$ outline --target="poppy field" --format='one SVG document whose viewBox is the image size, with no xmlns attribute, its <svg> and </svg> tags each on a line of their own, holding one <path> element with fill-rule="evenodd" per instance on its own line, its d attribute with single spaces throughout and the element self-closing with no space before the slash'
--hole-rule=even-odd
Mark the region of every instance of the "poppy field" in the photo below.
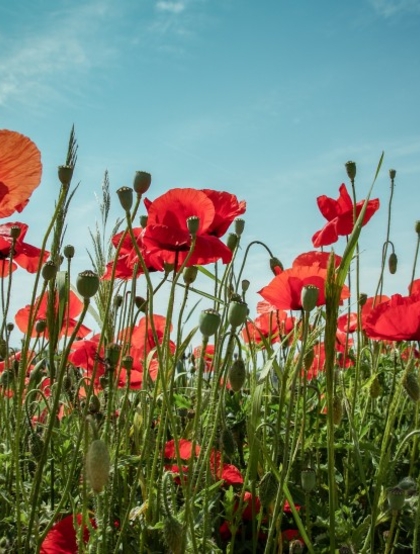
<svg viewBox="0 0 420 554">
<path fill-rule="evenodd" d="M 396 273 L 398 261 L 389 233 L 396 170 L 389 170 L 390 196 L 388 208 L 380 205 L 373 186 L 383 164 L 379 159 L 372 187 L 359 199 L 356 164 L 348 161 L 343 168 L 345 184 L 338 185 L 336 199 L 323 195 L 314 200 L 327 223 L 312 235 L 313 250 L 296 255 L 291 267 L 285 267 L 268 244 L 246 241 L 246 201 L 226 191 L 174 187 L 156 198 L 150 173 L 135 171 L 132 185 L 111 193 L 105 178 L 100 201 L 101 223 L 85 232 L 91 265 L 81 272 L 73 270 L 78 254 L 65 235 L 69 208 L 78 190 L 72 181 L 78 146 L 72 130 L 64 164 L 58 167 L 55 205 L 40 245 L 26 243 L 25 207 L 42 180 L 41 153 L 30 139 L 14 131 L 0 130 L 0 217 L 17 219 L 0 224 L 1 321 L 0 346 L 0 553 L 72 554 L 77 553 L 260 553 L 363 554 L 420 553 L 420 512 L 417 499 L 420 482 L 420 385 L 418 371 L 420 331 L 420 279 L 416 278 L 420 222 L 413 222 L 413 263 L 405 294 L 384 295 L 384 276 Z M 359 236 L 369 232 L 369 221 L 379 215 L 387 219 L 375 294 L 367 296 L 360 275 Z M 266 284 L 256 292 L 246 269 L 255 248 L 266 253 Z M 31 274 L 31 301 L 13 313 L 10 307 L 17 290 L 16 271 Z M 109 235 L 105 232 L 111 201 L 120 204 L 121 215 Z M 251 292 L 259 294 L 257 306 L 248 302 Z"/>
</svg>

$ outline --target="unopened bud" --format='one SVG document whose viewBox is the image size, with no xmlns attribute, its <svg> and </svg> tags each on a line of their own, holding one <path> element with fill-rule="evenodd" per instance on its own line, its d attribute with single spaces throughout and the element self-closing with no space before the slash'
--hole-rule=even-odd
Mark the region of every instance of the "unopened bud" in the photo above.
<svg viewBox="0 0 420 554">
<path fill-rule="evenodd" d="M 415 231 L 419 236 L 420 234 L 420 222 L 418 219 L 415 224 Z"/>
<path fill-rule="evenodd" d="M 390 169 L 389 171 L 389 175 L 392 181 L 393 179 L 394 181 L 396 174 L 396 170 L 394 169 Z"/>
<path fill-rule="evenodd" d="M 345 165 L 347 173 L 348 176 L 351 181 L 354 181 L 356 174 L 356 163 L 352 161 L 349 161 L 345 163 Z"/>
<path fill-rule="evenodd" d="M 245 220 L 241 218 L 237 218 L 234 223 L 234 227 L 236 235 L 241 236 L 244 230 L 245 224 Z"/>
<path fill-rule="evenodd" d="M 197 266 L 190 266 L 183 269 L 183 278 L 184 282 L 186 285 L 190 285 L 194 282 L 196 278 L 198 273 L 198 269 Z"/>
<path fill-rule="evenodd" d="M 241 284 L 243 293 L 244 292 L 247 292 L 249 288 L 250 284 L 250 281 L 247 279 L 243 279 Z"/>
<path fill-rule="evenodd" d="M 270 268 L 274 275 L 277 275 L 283 271 L 284 269 L 283 265 L 280 260 L 276 257 L 272 257 L 271 259 L 270 257 Z"/>
<path fill-rule="evenodd" d="M 234 252 L 238 244 L 239 240 L 239 238 L 237 234 L 235 233 L 229 233 L 228 237 L 227 238 L 227 245 L 231 252 Z"/>
<path fill-rule="evenodd" d="M 368 297 L 369 296 L 365 293 L 360 293 L 359 296 L 359 304 L 361 307 L 365 305 L 367 301 Z"/>
<path fill-rule="evenodd" d="M 231 326 L 235 328 L 245 323 L 248 313 L 248 306 L 245 302 L 239 301 L 231 301 L 229 305 L 228 314 L 228 320 Z"/>
<path fill-rule="evenodd" d="M 301 295 L 301 302 L 303 310 L 307 312 L 311 312 L 316 306 L 318 301 L 319 293 L 319 288 L 313 285 L 307 285 L 302 288 Z"/>
<path fill-rule="evenodd" d="M 398 261 L 397 255 L 393 252 L 392 252 L 389 257 L 388 261 L 389 271 L 392 275 L 396 273 L 397 269 L 397 265 Z"/>
<path fill-rule="evenodd" d="M 139 219 L 140 221 L 140 226 L 143 230 L 147 225 L 148 219 L 148 216 L 146 215 L 141 215 Z"/>
</svg>

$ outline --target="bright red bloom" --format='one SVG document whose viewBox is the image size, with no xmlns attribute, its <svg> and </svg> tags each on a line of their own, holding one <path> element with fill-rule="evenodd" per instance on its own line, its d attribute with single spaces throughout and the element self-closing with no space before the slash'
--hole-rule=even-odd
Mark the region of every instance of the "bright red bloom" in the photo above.
<svg viewBox="0 0 420 554">
<path fill-rule="evenodd" d="M 0 277 L 6 277 L 9 273 L 9 261 L 11 249 L 13 246 L 12 271 L 16 270 L 18 265 L 25 269 L 30 273 L 36 273 L 40 260 L 41 250 L 36 247 L 24 242 L 25 235 L 29 227 L 23 223 L 17 222 L 15 223 L 8 223 L 0 225 Z M 20 227 L 20 234 L 18 238 L 14 239 L 10 236 L 12 227 Z M 43 253 L 42 262 L 46 261 L 49 255 L 48 251 Z"/>
<path fill-rule="evenodd" d="M 420 340 L 420 295 L 415 295 L 404 297 L 395 293 L 389 301 L 381 303 L 372 309 L 365 322 L 365 331 L 368 337 L 375 340 L 406 341 Z"/>
<path fill-rule="evenodd" d="M 78 550 L 77 543 L 77 536 L 73 524 L 73 515 L 68 515 L 55 524 L 48 533 L 43 542 L 40 549 L 40 554 L 77 554 Z M 89 540 L 89 531 L 86 526 L 83 531 L 83 540 L 86 545 Z M 81 514 L 77 514 L 76 518 L 78 525 L 81 525 L 82 519 Z M 90 522 L 93 527 L 97 526 L 92 518 Z"/>
<path fill-rule="evenodd" d="M 254 343 L 258 345 L 263 344 L 266 340 L 271 344 L 278 342 L 284 337 L 288 335 L 294 328 L 295 322 L 295 318 L 291 317 L 284 311 L 276 309 L 261 313 L 253 321 L 248 321 L 242 331 L 242 338 L 247 343 Z"/>
<path fill-rule="evenodd" d="M 420 279 L 417 279 L 412 282 L 411 286 L 409 286 L 409 291 L 411 288 L 411 295 L 419 294 L 420 292 Z"/>
<path fill-rule="evenodd" d="M 312 285 L 318 287 L 319 291 L 317 306 L 325 305 L 325 283 L 327 274 L 325 269 L 320 268 L 317 264 L 310 266 L 296 266 L 286 270 L 274 277 L 270 283 L 258 292 L 262 297 L 276 308 L 282 310 L 298 310 L 302 309 L 301 298 L 301 294 L 303 286 Z M 341 301 L 349 297 L 349 292 L 348 287 L 344 286 L 342 290 Z"/>
<path fill-rule="evenodd" d="M 156 264 L 160 260 L 168 264 L 179 265 L 183 262 L 188 254 L 191 244 L 191 236 L 187 226 L 187 218 L 192 217 L 198 217 L 199 225 L 194 252 L 189 260 L 188 265 L 203 265 L 220 260 L 224 263 L 228 263 L 232 257 L 232 252 L 220 239 L 234 219 L 245 212 L 246 206 L 244 202 L 239 202 L 235 196 L 228 193 L 209 190 L 199 190 L 188 188 L 170 190 L 152 202 L 145 200 L 145 204 L 148 211 L 148 221 L 143 240 L 145 247 L 149 252 L 152 263 Z"/>
<path fill-rule="evenodd" d="M 310 251 L 305 253 L 298 255 L 292 263 L 292 267 L 301 266 L 311 266 L 316 264 L 323 269 L 327 269 L 330 256 L 330 252 Z M 338 268 L 341 262 L 342 258 L 335 254 L 334 258 L 335 268 Z"/>
<path fill-rule="evenodd" d="M 351 312 L 350 314 L 346 313 L 342 315 L 338 318 L 337 323 L 338 330 L 344 333 L 352 333 L 357 330 L 358 322 L 358 318 L 357 313 Z"/>
<path fill-rule="evenodd" d="M 192 453 L 192 442 L 186 439 L 179 439 L 178 443 L 180 455 L 181 460 L 190 460 Z M 164 450 L 164 457 L 168 459 L 176 459 L 176 452 L 175 443 L 174 439 L 166 442 Z M 198 456 L 201 450 L 199 445 L 195 445 L 195 455 Z"/>
<path fill-rule="evenodd" d="M 0 130 L 0 218 L 8 217 L 16 211 L 21 212 L 28 202 L 33 191 L 40 183 L 42 171 L 41 155 L 35 144 L 27 137 L 16 132 L 7 130 Z"/>
<path fill-rule="evenodd" d="M 361 324 L 363 331 L 365 328 L 366 320 L 373 308 L 373 307 L 377 307 L 380 303 L 389 301 L 389 297 L 385 295 L 379 295 L 377 296 L 368 298 L 362 307 L 361 312 Z"/>
<path fill-rule="evenodd" d="M 66 314 L 63 318 L 62 326 L 59 335 L 59 339 L 65 334 L 70 335 L 74 330 L 77 324 L 77 318 L 83 310 L 83 303 L 71 289 L 69 295 Z M 31 337 L 38 336 L 34 327 L 30 331 L 28 328 L 31 305 L 27 305 L 16 312 L 15 321 L 19 329 L 24 333 L 31 331 Z M 47 320 L 47 310 L 49 293 L 46 291 L 42 298 L 34 320 Z M 92 331 L 82 324 L 79 329 L 78 334 L 79 337 L 85 337 Z M 58 299 L 56 296 L 55 303 L 55 312 L 58 313 Z M 49 336 L 47 327 L 43 333 L 45 337 Z M 37 297 L 35 304 L 40 300 Z"/>
<path fill-rule="evenodd" d="M 207 344 L 205 350 L 203 357 L 204 361 L 204 372 L 211 372 L 213 369 L 213 361 L 215 352 L 215 348 L 213 344 Z M 195 360 L 196 368 L 198 368 L 199 361 L 201 357 L 202 347 L 201 345 L 194 348 L 193 353 Z"/>
<path fill-rule="evenodd" d="M 324 195 L 317 198 L 317 204 L 323 216 L 327 219 L 328 223 L 319 231 L 313 235 L 312 240 L 314 247 L 326 246 L 332 244 L 338 240 L 339 236 L 343 236 L 350 235 L 353 229 L 354 224 L 353 203 L 345 185 L 346 184 L 342 184 L 339 189 L 340 194 L 337 200 L 331 198 Z M 379 208 L 380 204 L 378 199 L 368 200 L 367 208 L 363 220 L 363 225 L 367 224 L 370 219 Z M 363 200 L 356 203 L 356 217 L 358 217 L 365 201 Z"/>
</svg>

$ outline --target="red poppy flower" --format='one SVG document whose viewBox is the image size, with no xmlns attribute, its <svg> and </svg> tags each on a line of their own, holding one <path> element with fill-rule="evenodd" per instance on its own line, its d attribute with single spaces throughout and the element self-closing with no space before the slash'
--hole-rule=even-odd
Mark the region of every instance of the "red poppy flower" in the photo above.
<svg viewBox="0 0 420 554">
<path fill-rule="evenodd" d="M 179 439 L 178 443 L 180 455 L 181 460 L 190 460 L 192 453 L 192 442 L 186 439 Z M 176 452 L 175 443 L 174 439 L 166 442 L 164 449 L 164 457 L 168 459 L 176 459 Z M 199 445 L 195 445 L 195 455 L 198 456 L 201 450 Z"/>
<path fill-rule="evenodd" d="M 40 183 L 42 171 L 41 155 L 35 144 L 27 137 L 16 132 L 8 130 L 0 130 L 0 218 L 8 217 L 16 211 L 21 212 L 28 202 L 33 191 Z"/>
<path fill-rule="evenodd" d="M 123 330 L 120 334 L 120 338 L 123 339 L 127 338 L 127 333 L 130 332 L 130 343 L 135 346 L 136 351 L 138 352 L 141 360 L 145 359 L 152 350 L 157 346 L 154 334 L 149 316 L 144 316 L 133 329 Z M 164 316 L 153 314 L 153 322 L 156 334 L 158 344 L 161 344 L 165 334 L 166 324 L 170 325 L 170 331 L 172 330 L 172 326 Z M 170 340 L 170 348 L 171 352 L 174 352 L 176 347 L 174 342 Z M 130 354 L 134 357 L 133 352 L 130 350 Z"/>
<path fill-rule="evenodd" d="M 411 290 L 410 295 L 420 294 L 420 279 L 417 279 L 412 282 L 411 286 L 409 286 L 409 292 L 411 288 Z"/>
<path fill-rule="evenodd" d="M 327 269 L 330 257 L 330 252 L 310 251 L 305 253 L 298 255 L 293 262 L 291 267 L 302 266 L 311 266 L 316 264 L 323 269 Z M 335 267 L 338 268 L 341 262 L 342 258 L 335 254 L 334 259 Z"/>
<path fill-rule="evenodd" d="M 358 322 L 358 318 L 357 313 L 351 312 L 350 314 L 346 313 L 342 315 L 338 318 L 337 323 L 338 330 L 344 333 L 354 333 L 357 329 Z"/>
<path fill-rule="evenodd" d="M 191 244 L 191 236 L 187 226 L 187 218 L 192 217 L 198 217 L 199 225 L 194 252 L 189 260 L 188 265 L 203 265 L 221 260 L 224 264 L 230 262 L 233 252 L 219 239 L 231 224 L 234 218 L 244 213 L 245 209 L 245 202 L 239 202 L 234 195 L 224 192 L 186 188 L 187 189 L 172 189 L 152 202 L 145 200 L 145 204 L 148 211 L 148 222 L 143 239 L 145 247 L 149 251 L 151 260 L 155 263 L 160 259 L 168 264 L 179 265 L 183 262 L 188 254 Z"/>
<path fill-rule="evenodd" d="M 328 223 L 319 231 L 313 235 L 312 240 L 314 247 L 326 246 L 332 244 L 338 240 L 339 236 L 343 236 L 350 235 L 353 229 L 354 224 L 353 203 L 345 185 L 346 184 L 342 184 L 339 189 L 340 194 L 337 200 L 331 198 L 324 195 L 317 198 L 317 204 L 323 216 L 327 219 Z M 369 200 L 362 224 L 366 225 L 373 215 L 379 208 L 380 204 L 378 199 Z M 356 218 L 360 214 L 365 200 L 356 203 Z"/>
<path fill-rule="evenodd" d="M 213 362 L 215 351 L 215 347 L 211 344 L 207 344 L 205 350 L 204 357 L 204 369 L 207 373 L 213 371 Z M 201 357 L 202 350 L 202 346 L 198 346 L 194 348 L 193 353 L 195 360 L 196 368 L 198 365 L 199 361 Z"/>
<path fill-rule="evenodd" d="M 9 273 L 9 260 L 12 246 L 13 248 L 12 267 L 12 271 L 16 270 L 18 265 L 26 270 L 30 273 L 36 273 L 40 260 L 41 250 L 36 247 L 24 242 L 25 235 L 28 229 L 27 224 L 17 222 L 15 223 L 8 223 L 0 225 L 0 277 L 6 277 Z M 11 229 L 17 226 L 20 230 L 19 238 L 13 239 L 11 235 Z M 49 255 L 48 251 L 43 253 L 42 262 L 46 261 Z"/>
<path fill-rule="evenodd" d="M 373 308 L 379 305 L 380 303 L 389 301 L 389 297 L 385 295 L 376 295 L 378 296 L 366 298 L 367 299 L 362 307 L 361 312 L 361 326 L 364 331 L 366 320 Z"/>
<path fill-rule="evenodd" d="M 59 338 L 63 337 L 66 334 L 70 335 L 74 330 L 77 324 L 76 318 L 79 316 L 83 308 L 83 302 L 70 289 L 67 307 L 67 314 L 64 316 Z M 15 321 L 19 329 L 24 333 L 31 332 L 31 337 L 36 337 L 37 333 L 34 328 L 28 329 L 30 311 L 31 309 L 31 305 L 27 305 L 18 311 L 15 316 Z M 47 291 L 42 298 L 37 312 L 35 315 L 35 320 L 47 320 L 47 310 L 49 293 Z M 79 329 L 78 333 L 79 337 L 85 337 L 92 331 L 82 324 Z M 58 312 L 58 300 L 57 296 L 55 300 L 56 308 L 55 308 L 57 314 Z M 43 333 L 45 337 L 49 336 L 47 327 Z M 37 304 L 39 300 L 37 297 L 35 304 Z"/>
<path fill-rule="evenodd" d="M 68 515 L 55 524 L 48 533 L 43 542 L 40 549 L 40 554 L 77 554 L 78 550 L 77 543 L 77 536 L 73 524 L 73 515 Z M 83 531 L 83 540 L 86 545 L 89 540 L 89 531 L 86 526 Z M 77 514 L 76 519 L 79 526 L 82 524 L 82 518 L 81 514 Z M 93 527 L 96 527 L 94 520 L 92 518 L 90 522 Z"/>
<path fill-rule="evenodd" d="M 296 266 L 286 270 L 274 277 L 270 283 L 258 292 L 262 297 L 276 308 L 282 310 L 298 310 L 302 309 L 301 296 L 303 286 L 312 285 L 318 287 L 319 291 L 317 306 L 325 304 L 325 290 L 326 270 L 321 268 L 316 264 L 310 266 Z M 344 286 L 342 290 L 341 301 L 349 297 L 349 292 L 348 287 Z"/>
<path fill-rule="evenodd" d="M 389 301 L 381 303 L 372 309 L 365 322 L 365 331 L 368 337 L 375 340 L 406 341 L 420 340 L 420 296 L 416 295 L 405 297 L 395 293 Z"/>
<path fill-rule="evenodd" d="M 125 280 L 133 278 L 133 273 L 136 265 L 137 265 L 135 278 L 144 272 L 143 271 L 138 258 L 137 252 L 133 245 L 130 234 L 126 234 L 119 251 L 118 259 L 112 261 L 107 264 L 105 273 L 102 277 L 103 280 L 109 280 L 112 274 L 114 262 L 116 266 L 115 271 L 115 278 Z M 146 250 L 143 243 L 143 237 L 145 230 L 140 227 L 133 229 L 133 233 L 136 239 L 137 245 L 141 253 L 149 271 L 163 270 L 163 262 L 159 260 L 159 256 L 154 256 L 154 263 L 150 258 L 149 254 Z M 112 239 L 113 246 L 117 247 L 125 231 L 116 234 Z"/>
</svg>

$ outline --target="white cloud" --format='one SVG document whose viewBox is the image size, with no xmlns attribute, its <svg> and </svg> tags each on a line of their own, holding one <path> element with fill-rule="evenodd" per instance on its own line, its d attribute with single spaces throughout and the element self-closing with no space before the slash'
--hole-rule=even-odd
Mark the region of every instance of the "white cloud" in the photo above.
<svg viewBox="0 0 420 554">
<path fill-rule="evenodd" d="M 420 13 L 420 0 L 370 0 L 371 5 L 373 6 L 377 13 L 386 18 L 391 17 L 397 15 L 401 13 Z"/>
<path fill-rule="evenodd" d="M 176 14 L 183 12 L 186 8 L 186 4 L 185 2 L 177 1 L 167 1 L 161 0 L 156 3 L 156 9 L 159 11 L 164 12 L 168 12 Z"/>
</svg>

